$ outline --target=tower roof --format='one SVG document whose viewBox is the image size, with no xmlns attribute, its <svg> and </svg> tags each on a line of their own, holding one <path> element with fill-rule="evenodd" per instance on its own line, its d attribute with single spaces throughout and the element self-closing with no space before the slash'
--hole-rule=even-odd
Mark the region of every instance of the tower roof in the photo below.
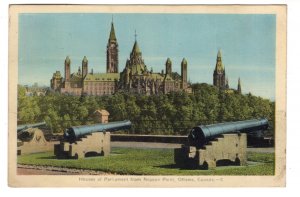
<svg viewBox="0 0 300 197">
<path fill-rule="evenodd" d="M 172 62 L 170 58 L 167 58 L 166 64 L 167 63 L 168 64 L 172 64 Z"/>
<path fill-rule="evenodd" d="M 132 53 L 137 53 L 135 54 L 140 53 L 141 53 L 140 49 L 138 45 L 137 41 L 135 41 L 132 51 Z"/>
<path fill-rule="evenodd" d="M 220 57 L 221 59 L 222 56 L 220 48 L 218 51 L 217 57 Z"/>
<path fill-rule="evenodd" d="M 182 64 L 187 64 L 187 60 L 184 58 L 183 57 Z"/>
<path fill-rule="evenodd" d="M 113 41 L 112 40 L 116 41 L 116 37 L 114 27 L 113 21 L 111 24 L 111 29 L 109 39 L 109 41 Z"/>
<path fill-rule="evenodd" d="M 241 87 L 240 76 L 238 79 L 238 85 L 237 90 L 241 95 L 242 92 Z"/>
<path fill-rule="evenodd" d="M 85 57 L 84 55 L 83 62 L 88 62 L 86 55 Z"/>
<path fill-rule="evenodd" d="M 224 72 L 225 74 L 225 66 L 223 65 L 221 55 L 222 57 L 221 52 L 221 51 L 219 48 L 217 55 L 217 60 L 216 64 L 215 71 L 219 73 L 223 73 Z"/>
<path fill-rule="evenodd" d="M 65 62 L 68 62 L 69 64 L 70 60 L 69 56 L 68 55 L 65 60 Z"/>
</svg>

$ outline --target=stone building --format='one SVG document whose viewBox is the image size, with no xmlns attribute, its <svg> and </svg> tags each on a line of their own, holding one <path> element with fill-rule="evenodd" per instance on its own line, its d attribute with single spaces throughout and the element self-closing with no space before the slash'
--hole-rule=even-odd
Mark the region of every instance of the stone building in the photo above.
<svg viewBox="0 0 300 197">
<path fill-rule="evenodd" d="M 221 51 L 219 49 L 217 56 L 216 64 L 213 76 L 213 85 L 216 86 L 221 89 L 225 89 L 226 85 L 226 78 L 225 71 L 225 67 L 223 66 L 222 59 Z"/>
<path fill-rule="evenodd" d="M 213 85 L 217 87 L 221 90 L 225 90 L 225 92 L 230 93 L 232 93 L 237 92 L 241 94 L 241 90 L 240 77 L 238 80 L 238 85 L 237 90 L 231 89 L 230 90 L 228 79 L 228 77 L 226 77 L 225 68 L 222 61 L 222 55 L 220 49 L 217 54 L 216 64 L 213 75 Z"/>
<path fill-rule="evenodd" d="M 242 94 L 240 93 L 242 93 L 241 84 L 240 77 L 238 80 L 238 85 L 237 89 L 238 93 Z"/>
<path fill-rule="evenodd" d="M 142 57 L 142 53 L 137 43 L 136 39 L 129 57 L 126 62 L 125 67 L 121 73 L 118 72 L 118 45 L 113 22 L 112 23 L 107 46 L 106 59 L 106 73 L 94 73 L 92 69 L 89 73 L 88 66 L 88 60 L 85 55 L 82 61 L 82 65 L 77 72 L 71 74 L 71 60 L 69 56 L 67 56 L 64 63 L 65 68 L 64 79 L 61 75 L 59 70 L 55 72 L 50 82 L 52 90 L 65 94 L 78 95 L 97 95 L 97 96 L 113 94 L 118 91 L 125 91 L 150 95 L 163 93 L 164 94 L 173 91 L 183 91 L 192 92 L 187 81 L 187 62 L 184 57 L 181 64 L 181 76 L 177 73 L 172 72 L 172 61 L 168 58 L 165 66 L 166 72 L 162 71 L 163 72 L 154 73 L 152 69 L 149 71 Z"/>
<path fill-rule="evenodd" d="M 169 57 L 166 62 L 165 67 L 166 72 L 163 71 L 155 73 L 152 69 L 150 71 L 146 66 L 142 57 L 142 53 L 138 45 L 138 42 L 135 40 L 129 59 L 127 59 L 125 68 L 120 74 L 119 86 L 117 87 L 121 90 L 132 92 L 145 94 L 149 95 L 162 93 L 165 94 L 172 91 L 178 91 L 182 90 L 186 91 L 190 91 L 190 88 L 188 88 L 187 77 L 187 62 L 184 57 L 181 64 L 181 77 L 176 73 L 172 73 L 172 63 Z"/>
<path fill-rule="evenodd" d="M 107 73 L 118 73 L 118 45 L 116 37 L 113 23 L 111 23 L 111 30 L 107 46 Z"/>
</svg>

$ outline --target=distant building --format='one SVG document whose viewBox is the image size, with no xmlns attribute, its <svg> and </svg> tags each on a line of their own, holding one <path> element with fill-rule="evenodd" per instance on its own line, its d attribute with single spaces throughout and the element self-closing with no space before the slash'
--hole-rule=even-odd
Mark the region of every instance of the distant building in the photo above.
<svg viewBox="0 0 300 197">
<path fill-rule="evenodd" d="M 181 63 L 181 76 L 177 73 L 172 73 L 172 61 L 168 58 L 166 62 L 166 72 L 154 73 L 151 68 L 150 72 L 142 59 L 142 53 L 139 47 L 136 39 L 129 59 L 127 59 L 125 67 L 121 73 L 118 72 L 118 44 L 113 23 L 111 23 L 111 29 L 107 46 L 106 73 L 100 73 L 88 72 L 88 60 L 85 55 L 82 61 L 82 68 L 79 68 L 77 73 L 71 73 L 71 61 L 68 55 L 64 61 L 65 71 L 63 79 L 59 70 L 55 72 L 50 82 L 52 90 L 65 94 L 78 95 L 109 95 L 119 91 L 126 91 L 150 95 L 153 94 L 164 94 L 173 91 L 183 91 L 192 92 L 187 81 L 187 62 L 184 57 Z"/>
<path fill-rule="evenodd" d="M 242 91 L 241 86 L 240 77 L 238 80 L 238 85 L 237 89 L 238 93 L 240 93 L 241 95 Z"/>
<path fill-rule="evenodd" d="M 221 89 L 225 89 L 226 87 L 226 82 L 225 67 L 223 66 L 221 52 L 219 49 L 217 56 L 216 64 L 213 76 L 213 85 Z M 227 80 L 228 82 L 228 79 Z"/>
<path fill-rule="evenodd" d="M 237 90 L 231 89 L 230 90 L 228 79 L 228 77 L 226 77 L 225 68 L 224 64 L 223 66 L 221 50 L 218 50 L 217 56 L 216 63 L 213 75 L 213 85 L 217 87 L 221 90 L 225 90 L 226 93 L 232 93 L 237 92 L 241 94 L 241 90 L 240 77 L 238 80 L 238 86 Z"/>
<path fill-rule="evenodd" d="M 40 96 L 45 96 L 46 92 L 50 89 L 48 87 L 40 86 L 39 87 L 37 83 L 33 83 L 35 84 L 31 86 L 24 86 L 25 88 L 25 95 L 28 96 L 35 96 L 33 95 Z"/>
<path fill-rule="evenodd" d="M 181 77 L 176 73 L 172 73 L 172 63 L 169 57 L 165 63 L 166 72 L 155 73 L 147 68 L 142 57 L 142 53 L 140 49 L 136 40 L 135 41 L 131 54 L 130 52 L 130 59 L 127 59 L 125 68 L 120 74 L 119 89 L 131 92 L 140 93 L 149 95 L 153 94 L 166 93 L 173 91 L 178 91 L 182 90 L 186 91 L 190 91 L 190 88 L 188 88 L 187 79 L 187 61 L 183 58 L 181 65 Z"/>
</svg>

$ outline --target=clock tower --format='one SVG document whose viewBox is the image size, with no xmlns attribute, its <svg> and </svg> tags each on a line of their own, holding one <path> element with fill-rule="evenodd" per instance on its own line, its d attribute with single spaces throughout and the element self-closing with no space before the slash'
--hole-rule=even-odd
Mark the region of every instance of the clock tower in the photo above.
<svg viewBox="0 0 300 197">
<path fill-rule="evenodd" d="M 107 46 L 107 65 L 106 72 L 109 73 L 118 73 L 118 45 L 115 33 L 113 21 L 112 21 L 111 25 L 111 29 L 109 38 Z"/>
</svg>

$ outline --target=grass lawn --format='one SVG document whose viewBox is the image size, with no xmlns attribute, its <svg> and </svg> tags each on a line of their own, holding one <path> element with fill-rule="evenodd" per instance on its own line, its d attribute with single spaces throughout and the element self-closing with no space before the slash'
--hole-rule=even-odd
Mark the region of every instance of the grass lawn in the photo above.
<svg viewBox="0 0 300 197">
<path fill-rule="evenodd" d="M 30 155 L 24 155 L 18 156 L 18 164 L 26 164 L 35 165 L 52 166 L 82 169 L 86 169 L 95 170 L 119 174 L 134 175 L 274 175 L 274 153 L 258 153 L 248 152 L 248 161 L 255 162 L 261 162 L 255 165 L 223 167 L 218 167 L 214 170 L 194 170 L 180 169 L 175 165 L 173 149 L 147 149 L 125 148 L 113 148 L 110 156 L 102 157 L 92 157 L 78 160 L 68 159 L 57 159 L 52 152 L 32 154 Z"/>
</svg>

